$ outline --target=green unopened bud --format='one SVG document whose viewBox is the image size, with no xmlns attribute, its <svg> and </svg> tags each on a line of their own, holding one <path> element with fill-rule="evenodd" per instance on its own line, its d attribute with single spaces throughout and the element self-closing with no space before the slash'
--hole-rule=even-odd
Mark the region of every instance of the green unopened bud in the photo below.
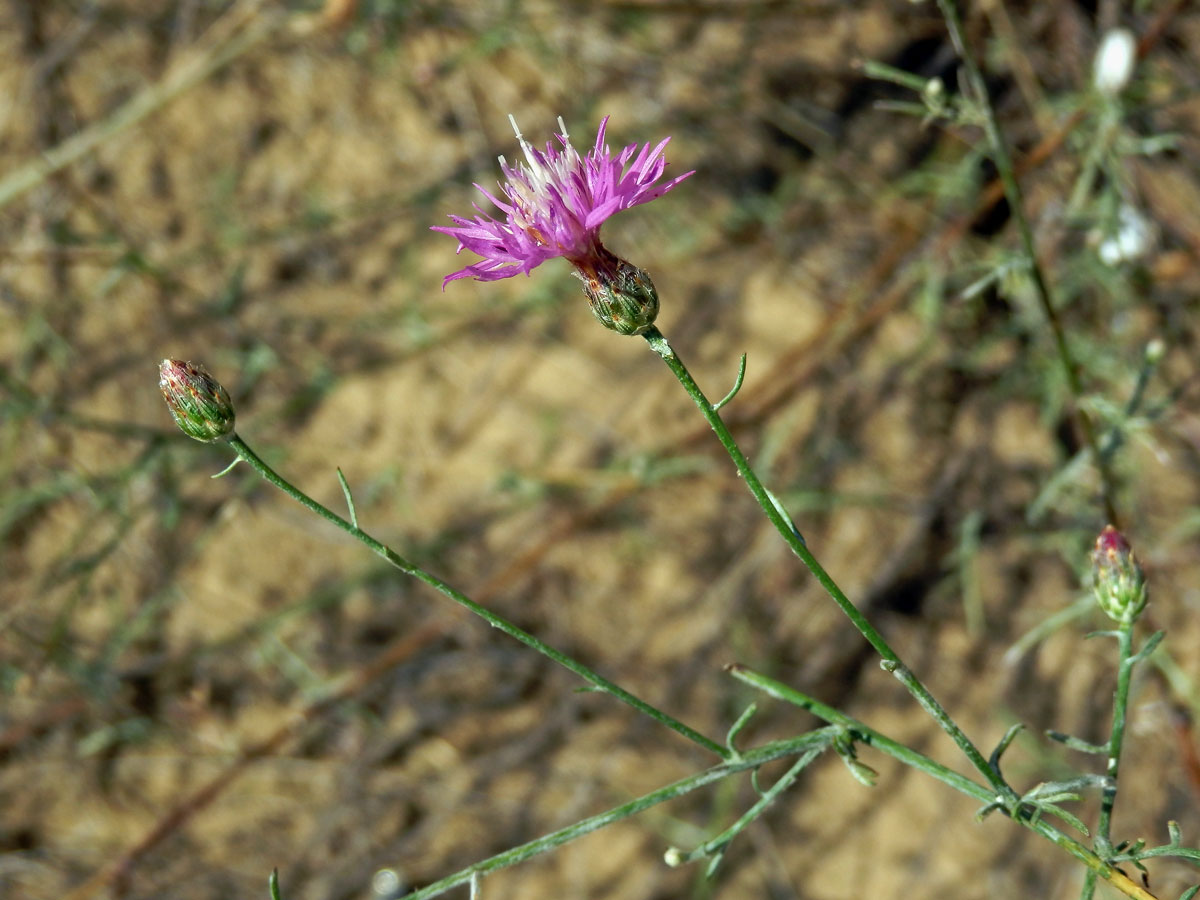
<svg viewBox="0 0 1200 900">
<path fill-rule="evenodd" d="M 1144 352 L 1144 358 L 1147 365 L 1156 366 L 1161 362 L 1165 355 L 1166 349 L 1164 341 L 1160 338 L 1153 338 L 1146 346 Z"/>
<path fill-rule="evenodd" d="M 659 300 L 650 276 L 643 270 L 619 258 L 601 246 L 596 246 L 594 254 L 583 260 L 572 260 L 576 268 L 576 275 L 584 282 L 584 292 L 588 299 L 592 313 L 605 327 L 624 335 L 638 335 L 644 333 L 655 322 L 659 309 Z"/>
<path fill-rule="evenodd" d="M 1126 538 L 1111 525 L 1106 527 L 1097 540 L 1092 557 L 1093 565 L 1093 590 L 1097 602 L 1107 615 L 1120 623 L 1132 623 L 1143 611 L 1147 602 L 1147 592 L 1144 573 Z"/>
<path fill-rule="evenodd" d="M 180 429 L 188 436 L 201 441 L 212 442 L 228 438 L 234 431 L 235 414 L 228 393 L 202 366 L 179 360 L 164 359 L 160 364 L 160 389 L 171 413 Z"/>
</svg>

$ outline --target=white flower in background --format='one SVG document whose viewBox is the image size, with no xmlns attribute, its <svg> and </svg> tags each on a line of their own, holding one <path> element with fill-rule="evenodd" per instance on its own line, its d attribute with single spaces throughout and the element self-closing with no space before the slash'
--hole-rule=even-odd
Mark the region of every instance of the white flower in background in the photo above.
<svg viewBox="0 0 1200 900">
<path fill-rule="evenodd" d="M 1121 263 L 1134 261 L 1146 255 L 1153 243 L 1155 231 L 1154 225 L 1133 206 L 1123 203 L 1118 211 L 1115 233 L 1103 239 L 1098 245 L 1097 252 L 1102 262 L 1110 266 L 1115 266 Z"/>
<path fill-rule="evenodd" d="M 1101 41 L 1095 57 L 1093 78 L 1096 90 L 1106 96 L 1115 98 L 1129 83 L 1136 61 L 1137 50 L 1135 36 L 1127 29 L 1119 28 L 1111 30 L 1105 34 Z"/>
</svg>

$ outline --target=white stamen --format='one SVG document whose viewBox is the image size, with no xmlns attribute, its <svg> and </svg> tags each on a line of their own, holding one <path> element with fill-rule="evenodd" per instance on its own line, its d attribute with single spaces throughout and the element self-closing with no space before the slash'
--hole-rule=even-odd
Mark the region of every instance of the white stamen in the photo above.
<svg viewBox="0 0 1200 900">
<path fill-rule="evenodd" d="M 514 177 L 501 184 L 501 188 L 514 205 L 513 220 L 526 224 L 548 204 L 551 187 L 565 183 L 581 166 L 581 160 L 578 153 L 571 145 L 563 116 L 557 119 L 564 145 L 560 151 L 550 145 L 546 154 L 539 153 L 523 136 L 513 114 L 507 116 L 526 159 L 513 168 L 503 154 L 497 158 L 504 169 L 513 171 Z"/>
<path fill-rule="evenodd" d="M 539 164 L 533 153 L 533 149 L 529 142 L 525 140 L 518 126 L 514 115 L 510 113 L 508 117 L 517 138 L 525 155 L 527 161 L 531 169 L 535 172 L 540 170 Z"/>
<path fill-rule="evenodd" d="M 508 116 L 510 122 L 513 128 L 515 135 L 520 142 L 525 143 L 516 121 L 514 115 L 510 113 Z"/>
</svg>

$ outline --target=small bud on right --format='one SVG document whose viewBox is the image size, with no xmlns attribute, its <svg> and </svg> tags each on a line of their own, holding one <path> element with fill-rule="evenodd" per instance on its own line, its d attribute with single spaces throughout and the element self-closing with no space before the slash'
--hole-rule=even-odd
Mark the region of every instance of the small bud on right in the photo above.
<svg viewBox="0 0 1200 900">
<path fill-rule="evenodd" d="M 1098 605 L 1115 621 L 1127 624 L 1135 621 L 1147 604 L 1147 592 L 1144 573 L 1126 538 L 1109 524 L 1098 538 L 1092 555 L 1093 569 L 1093 591 Z"/>
</svg>

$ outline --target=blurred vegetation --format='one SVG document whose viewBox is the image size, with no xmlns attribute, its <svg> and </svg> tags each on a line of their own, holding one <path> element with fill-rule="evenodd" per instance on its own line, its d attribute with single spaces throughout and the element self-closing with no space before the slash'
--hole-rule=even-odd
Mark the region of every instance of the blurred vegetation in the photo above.
<svg viewBox="0 0 1200 900">
<path fill-rule="evenodd" d="M 725 414 L 821 559 L 983 747 L 1025 721 L 1005 772 L 1022 789 L 1088 762 L 1037 736 L 1048 727 L 1102 741 L 1113 687 L 1111 648 L 1082 639 L 1101 619 L 1076 603 L 1090 545 L 1106 522 L 1072 409 L 1092 414 L 1113 474 L 1115 507 L 1150 576 L 1152 625 L 1168 632 L 1156 669 L 1135 683 L 1117 836 L 1160 843 L 1169 818 L 1195 843 L 1198 801 L 1200 441 L 1197 364 L 1200 228 L 1200 14 L 1184 3 L 973 4 L 966 22 L 1017 165 L 1037 243 L 1085 390 L 1072 398 L 977 126 L 928 120 L 928 96 L 866 76 L 864 60 L 879 60 L 958 97 L 956 58 L 934 5 L 904 2 L 409 0 L 317 3 L 13 0 L 0 8 L 0 229 L 0 895 L 6 898 L 255 898 L 278 866 L 285 899 L 387 897 L 705 766 L 698 750 L 598 695 L 374 560 L 241 468 L 214 482 L 230 454 L 179 435 L 157 394 L 155 366 L 163 356 L 202 361 L 232 392 L 241 434 L 322 502 L 340 504 L 340 466 L 367 528 L 499 612 L 708 734 L 723 734 L 751 697 L 721 671 L 735 659 L 776 676 L 949 763 L 955 756 L 762 522 L 703 423 L 640 340 L 622 340 L 594 323 L 565 263 L 494 285 L 440 282 L 455 265 L 453 242 L 427 229 L 469 206 L 516 149 L 507 114 L 537 143 L 563 118 L 581 146 L 605 114 L 612 144 L 670 137 L 672 171 L 698 170 L 680 189 L 605 226 L 608 245 L 652 273 L 664 303 L 660 324 L 711 396 L 722 396 L 748 352 L 747 382 Z M 1064 857 L 913 774 L 871 757 L 880 784 L 860 788 L 836 760 L 821 762 L 730 850 L 714 882 L 661 863 L 665 846 L 703 841 L 748 805 L 749 782 L 725 783 L 485 881 L 484 897 L 906 897 L 1074 896 L 1080 873 Z M 1139 35 L 1143 57 L 1132 84 L 1112 102 L 1091 90 L 1093 54 L 1103 33 L 1120 24 Z M 791 708 L 763 706 L 742 741 L 764 741 L 809 727 Z M 1174 897 L 1196 874 L 1167 861 L 1153 867 L 1151 889 Z"/>
</svg>

